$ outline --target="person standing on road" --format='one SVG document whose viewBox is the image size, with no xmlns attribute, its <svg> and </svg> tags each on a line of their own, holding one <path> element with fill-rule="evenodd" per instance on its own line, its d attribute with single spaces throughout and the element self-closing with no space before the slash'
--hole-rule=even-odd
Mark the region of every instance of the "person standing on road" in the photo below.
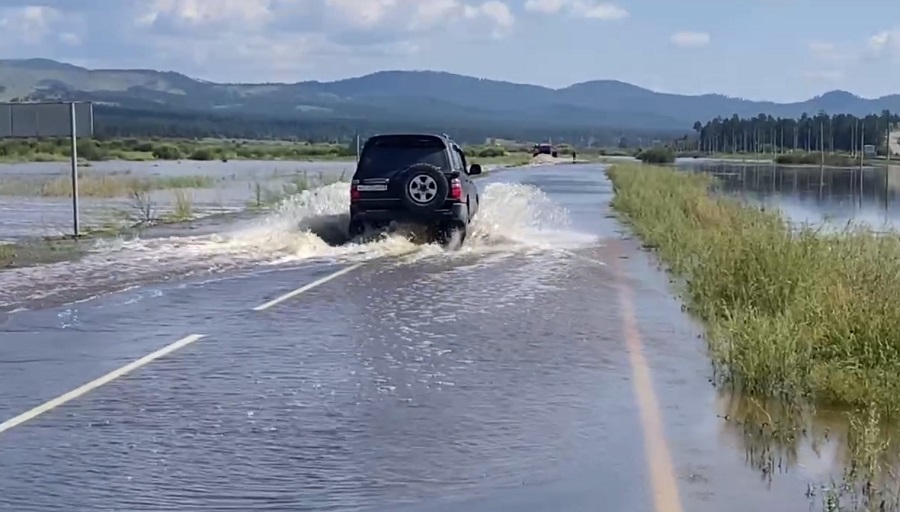
<svg viewBox="0 0 900 512">
<path fill-rule="evenodd" d="M 576 153 L 574 150 L 572 153 L 572 162 L 573 164 L 576 163 Z"/>
</svg>

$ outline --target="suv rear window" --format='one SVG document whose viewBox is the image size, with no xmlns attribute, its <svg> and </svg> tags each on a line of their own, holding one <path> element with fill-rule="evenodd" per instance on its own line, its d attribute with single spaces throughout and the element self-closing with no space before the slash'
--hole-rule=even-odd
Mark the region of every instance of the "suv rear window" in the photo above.
<svg viewBox="0 0 900 512">
<path fill-rule="evenodd" d="M 444 143 L 440 139 L 426 138 L 402 137 L 404 138 L 390 138 L 380 139 L 367 144 L 362 154 L 357 170 L 357 176 L 360 178 L 386 176 L 415 164 L 420 163 L 429 163 L 447 171 L 450 168 Z"/>
</svg>

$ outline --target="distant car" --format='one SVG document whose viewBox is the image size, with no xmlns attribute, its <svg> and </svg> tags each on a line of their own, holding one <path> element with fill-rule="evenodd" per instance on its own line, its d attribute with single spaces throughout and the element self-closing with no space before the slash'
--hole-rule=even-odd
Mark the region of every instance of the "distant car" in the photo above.
<svg viewBox="0 0 900 512">
<path fill-rule="evenodd" d="M 533 148 L 533 156 L 537 156 L 541 154 L 546 154 L 550 155 L 554 158 L 557 158 L 558 153 L 551 144 L 547 143 L 543 143 L 541 144 L 535 144 Z"/>
<path fill-rule="evenodd" d="M 467 168 L 466 158 L 459 146 L 448 135 L 418 134 L 383 134 L 370 137 L 364 145 L 351 184 L 349 233 L 354 236 L 401 223 L 409 223 L 425 226 L 431 238 L 446 246 L 454 240 L 465 241 L 469 225 L 478 212 L 480 199 L 477 186 L 470 176 L 482 174 L 481 165 L 474 164 Z"/>
</svg>

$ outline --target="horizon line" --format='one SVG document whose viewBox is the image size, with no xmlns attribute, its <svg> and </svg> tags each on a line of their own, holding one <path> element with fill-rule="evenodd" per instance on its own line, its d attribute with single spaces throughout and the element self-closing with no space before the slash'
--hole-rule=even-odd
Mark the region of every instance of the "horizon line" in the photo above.
<svg viewBox="0 0 900 512">
<path fill-rule="evenodd" d="M 191 75 L 181 71 L 134 67 L 135 68 L 91 68 L 65 61 L 44 57 L 0 58 L 0 62 L 44 61 L 78 68 L 91 72 L 99 72 L 122 71 L 168 73 L 177 74 L 198 82 L 226 86 L 293 86 L 311 83 L 327 84 L 363 78 L 383 73 L 429 73 L 444 74 L 505 84 L 540 88 L 552 91 L 561 91 L 578 86 L 600 82 L 613 82 L 640 89 L 656 94 L 695 98 L 714 96 L 732 100 L 756 103 L 770 103 L 776 105 L 791 105 L 809 102 L 831 94 L 847 94 L 857 99 L 868 101 L 877 101 L 900 94 L 896 93 L 875 97 L 867 97 L 842 89 L 832 89 L 802 100 L 798 100 L 781 102 L 769 99 L 754 99 L 715 92 L 709 92 L 690 94 L 667 92 L 613 78 L 601 78 L 574 83 L 561 87 L 555 87 L 525 82 L 514 82 L 509 80 L 475 76 L 443 70 L 431 69 L 404 69 L 400 68 L 388 69 L 331 80 L 321 80 L 315 79 L 292 82 L 266 81 L 260 82 L 220 82 Z"/>
</svg>

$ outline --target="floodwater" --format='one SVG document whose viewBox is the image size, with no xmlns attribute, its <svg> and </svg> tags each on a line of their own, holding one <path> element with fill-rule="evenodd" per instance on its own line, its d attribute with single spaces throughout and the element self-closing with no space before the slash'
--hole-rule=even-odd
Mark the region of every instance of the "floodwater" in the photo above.
<svg viewBox="0 0 900 512">
<path fill-rule="evenodd" d="M 900 220 L 900 165 L 857 168 L 852 169 L 846 168 L 781 166 L 770 163 L 730 163 L 682 160 L 678 166 L 710 173 L 718 177 L 723 191 L 766 206 L 780 209 L 787 217 L 798 223 L 827 224 L 840 227 L 848 223 L 863 224 L 875 229 L 886 227 L 897 227 Z"/>
<path fill-rule="evenodd" d="M 223 162 L 173 161 L 133 162 L 107 161 L 91 163 L 90 167 L 81 167 L 78 172 L 97 176 L 114 175 L 141 178 L 163 178 L 203 176 L 212 180 L 212 187 L 180 189 L 191 202 L 196 217 L 239 211 L 283 191 L 284 186 L 301 179 L 331 181 L 343 175 L 349 176 L 353 172 L 354 162 L 238 161 Z M 40 197 L 0 196 L 0 241 L 11 241 L 28 237 L 68 234 L 72 232 L 73 218 L 72 199 L 65 197 Z M 163 216 L 175 210 L 176 190 L 155 190 L 139 200 L 127 197 L 104 199 L 81 197 L 79 208 L 82 227 L 87 228 L 132 224 L 145 218 L 145 211 L 149 204 L 152 216 Z M 71 170 L 68 163 L 0 164 L 0 181 L 35 182 L 69 178 Z"/>
<path fill-rule="evenodd" d="M 789 511 L 809 508 L 808 488 L 833 476 L 841 463 L 841 444 L 827 440 L 813 449 L 752 435 L 751 415 L 774 416 L 775 408 L 736 399 L 710 385 L 713 376 L 697 326 L 681 312 L 665 278 L 610 213 L 611 186 L 599 165 L 560 165 L 495 172 L 478 181 L 484 203 L 466 245 L 455 253 L 393 236 L 369 243 L 329 244 L 346 225 L 347 182 L 302 193 L 271 213 L 209 234 L 126 240 L 100 248 L 79 262 L 0 272 L 0 303 L 13 312 L 0 319 L 0 423 L 187 335 L 203 335 L 203 339 L 0 433 L 0 510 L 211 510 L 594 511 Z M 261 311 L 254 308 L 341 269 L 349 272 Z"/>
</svg>

